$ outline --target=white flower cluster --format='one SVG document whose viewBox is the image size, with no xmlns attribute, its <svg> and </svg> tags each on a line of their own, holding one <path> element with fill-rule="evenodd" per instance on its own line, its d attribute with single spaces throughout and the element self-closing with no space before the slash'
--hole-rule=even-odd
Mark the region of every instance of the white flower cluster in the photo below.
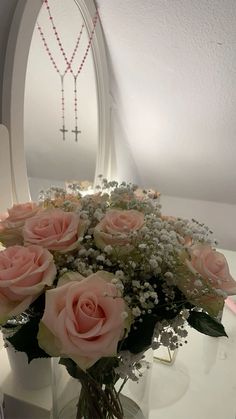
<svg viewBox="0 0 236 419">
<path fill-rule="evenodd" d="M 150 365 L 149 361 L 145 359 L 145 356 L 143 352 L 136 354 L 132 354 L 131 352 L 127 351 L 121 351 L 119 354 L 119 365 L 116 369 L 115 367 L 115 371 L 120 377 L 120 378 L 125 380 L 130 379 L 133 381 L 137 381 L 138 382 L 139 380 L 150 366 Z"/>
<path fill-rule="evenodd" d="M 155 350 L 162 346 L 168 347 L 170 350 L 174 350 L 183 344 L 183 339 L 187 337 L 188 333 L 186 329 L 186 321 L 189 315 L 189 311 L 185 309 L 178 315 L 174 319 L 166 320 L 159 321 L 156 325 L 154 331 L 152 348 Z M 184 343 L 188 343 L 185 339 Z"/>
</svg>

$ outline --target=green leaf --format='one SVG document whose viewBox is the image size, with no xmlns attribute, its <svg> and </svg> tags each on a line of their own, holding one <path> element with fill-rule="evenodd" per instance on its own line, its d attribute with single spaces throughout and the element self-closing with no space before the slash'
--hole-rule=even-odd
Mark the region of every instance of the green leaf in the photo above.
<svg viewBox="0 0 236 419">
<path fill-rule="evenodd" d="M 191 311 L 189 316 L 187 320 L 190 325 L 191 326 L 198 331 L 206 335 L 214 337 L 219 337 L 223 336 L 228 337 L 226 333 L 223 325 L 215 319 L 210 316 L 206 313 L 203 312 Z"/>
<path fill-rule="evenodd" d="M 114 357 L 102 357 L 91 367 L 87 371 L 90 375 L 92 377 L 97 381 L 100 382 L 100 385 L 104 384 L 108 385 L 113 384 L 117 381 L 118 377 L 116 373 L 115 372 L 115 368 L 118 367 L 119 363 L 118 358 Z"/>
<path fill-rule="evenodd" d="M 13 336 L 7 339 L 13 346 L 16 350 L 21 352 L 25 352 L 28 358 L 29 364 L 33 359 L 38 358 L 47 358 L 50 356 L 39 347 L 37 338 L 38 330 L 39 318 L 31 318 L 28 322 L 21 327 Z"/>
<path fill-rule="evenodd" d="M 66 368 L 68 372 L 72 377 L 77 379 L 82 380 L 86 377 L 86 373 L 81 369 L 78 366 L 72 359 L 68 358 L 60 358 L 59 364 L 64 365 Z"/>
<path fill-rule="evenodd" d="M 132 326 L 127 338 L 123 341 L 119 350 L 128 350 L 133 353 L 137 353 L 141 352 L 150 347 L 155 326 L 158 320 L 157 316 L 151 315 L 147 315 L 142 317 L 142 322 L 137 322 Z M 133 328 L 136 327 L 137 329 Z"/>
</svg>

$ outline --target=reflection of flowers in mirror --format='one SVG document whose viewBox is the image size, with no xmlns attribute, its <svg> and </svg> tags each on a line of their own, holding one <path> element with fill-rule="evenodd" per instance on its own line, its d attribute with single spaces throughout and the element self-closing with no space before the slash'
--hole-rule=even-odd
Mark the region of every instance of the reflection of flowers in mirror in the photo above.
<svg viewBox="0 0 236 419">
<path fill-rule="evenodd" d="M 94 194 L 94 186 L 92 182 L 88 181 L 78 181 L 72 180 L 74 181 L 66 181 L 65 183 L 65 187 L 66 191 L 70 194 L 75 194 L 75 195 L 79 193 L 82 196 Z"/>
</svg>

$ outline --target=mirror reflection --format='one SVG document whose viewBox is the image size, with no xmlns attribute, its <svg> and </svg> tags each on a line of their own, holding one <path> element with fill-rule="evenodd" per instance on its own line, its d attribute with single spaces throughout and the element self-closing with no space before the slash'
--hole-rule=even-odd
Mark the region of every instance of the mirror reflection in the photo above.
<svg viewBox="0 0 236 419">
<path fill-rule="evenodd" d="M 24 114 L 24 135 L 27 170 L 32 200 L 37 199 L 38 191 L 52 184 L 60 186 L 67 180 L 82 179 L 93 181 L 95 172 L 98 138 L 98 122 L 97 83 L 92 50 L 93 30 L 96 26 L 96 15 L 94 16 L 92 31 L 88 32 L 77 3 L 72 0 L 65 2 L 46 1 L 43 4 L 36 23 L 30 48 L 26 76 Z"/>
</svg>

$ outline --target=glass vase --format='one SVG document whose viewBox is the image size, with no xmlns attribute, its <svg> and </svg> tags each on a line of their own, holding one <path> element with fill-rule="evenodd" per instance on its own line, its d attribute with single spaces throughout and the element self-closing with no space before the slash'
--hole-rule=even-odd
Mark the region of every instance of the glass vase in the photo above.
<svg viewBox="0 0 236 419">
<path fill-rule="evenodd" d="M 52 365 L 52 390 L 53 406 L 52 419 L 147 419 L 149 416 L 149 399 L 152 367 L 152 351 L 148 351 L 145 357 L 141 362 L 140 376 L 138 381 L 132 381 L 130 378 L 123 387 L 123 382 L 120 378 L 114 386 L 110 385 L 106 386 L 104 385 L 97 387 L 90 386 L 89 382 L 81 384 L 80 380 L 71 377 L 64 366 L 59 364 L 59 359 L 54 358 Z"/>
</svg>

